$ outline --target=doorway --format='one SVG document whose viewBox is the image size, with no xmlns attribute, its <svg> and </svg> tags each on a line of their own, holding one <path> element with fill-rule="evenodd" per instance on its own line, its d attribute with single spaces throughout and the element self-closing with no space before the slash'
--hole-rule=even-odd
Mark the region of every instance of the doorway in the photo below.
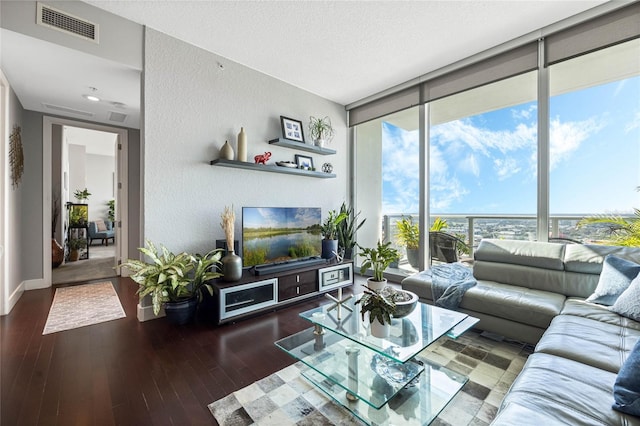
<svg viewBox="0 0 640 426">
<path fill-rule="evenodd" d="M 45 285 L 69 283 L 120 275 L 119 270 L 114 268 L 128 257 L 127 248 L 128 234 L 127 219 L 127 151 L 128 133 L 126 129 L 45 116 L 43 122 L 43 198 L 43 229 L 48 230 L 44 235 L 54 237 L 69 253 L 69 245 L 65 240 L 74 241 L 83 240 L 86 245 L 82 250 L 83 260 L 72 261 L 65 254 L 65 262 L 54 271 L 50 262 L 52 246 L 48 237 L 43 240 L 44 277 Z M 71 223 L 67 203 L 86 204 L 87 212 L 79 235 L 77 228 L 69 229 Z M 90 229 L 94 231 L 103 224 L 113 232 L 113 239 L 91 238 Z M 85 190 L 91 194 L 88 199 L 77 199 L 74 194 Z M 110 214 L 109 203 L 113 199 L 113 218 Z"/>
</svg>

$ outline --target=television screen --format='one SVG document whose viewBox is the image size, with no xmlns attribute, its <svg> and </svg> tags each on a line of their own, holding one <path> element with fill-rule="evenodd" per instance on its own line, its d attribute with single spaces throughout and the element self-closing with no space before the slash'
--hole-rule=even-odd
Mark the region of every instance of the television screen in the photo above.
<svg viewBox="0 0 640 426">
<path fill-rule="evenodd" d="M 321 224 L 321 208 L 306 208 L 272 207 L 265 208 L 251 207 L 242 207 L 242 230 L 243 266 L 251 266 L 316 256 L 320 256 L 322 247 Z"/>
</svg>

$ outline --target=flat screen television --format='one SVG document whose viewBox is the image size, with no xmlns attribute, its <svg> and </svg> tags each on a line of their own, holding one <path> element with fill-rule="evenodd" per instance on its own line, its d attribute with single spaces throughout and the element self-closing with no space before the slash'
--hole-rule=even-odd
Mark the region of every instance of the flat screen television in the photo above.
<svg viewBox="0 0 640 426">
<path fill-rule="evenodd" d="M 269 207 L 242 207 L 242 232 L 243 266 L 248 267 L 297 259 L 306 259 L 311 257 L 320 256 L 322 248 L 321 221 L 321 208 Z"/>
</svg>

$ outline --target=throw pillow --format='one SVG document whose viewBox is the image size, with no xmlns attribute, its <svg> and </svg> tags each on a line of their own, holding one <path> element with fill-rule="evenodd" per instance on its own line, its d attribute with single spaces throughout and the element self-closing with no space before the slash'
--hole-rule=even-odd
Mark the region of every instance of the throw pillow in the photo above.
<svg viewBox="0 0 640 426">
<path fill-rule="evenodd" d="M 609 308 L 610 310 L 628 318 L 632 319 L 636 321 L 640 321 L 640 273 L 631 283 L 627 289 L 619 296 L 614 305 Z"/>
<path fill-rule="evenodd" d="M 608 306 L 613 305 L 618 297 L 624 292 L 631 282 L 640 272 L 640 264 L 612 255 L 607 255 L 604 260 L 602 269 L 597 286 L 593 294 L 586 299 L 587 302 L 596 303 Z"/>
<path fill-rule="evenodd" d="M 98 232 L 102 232 L 107 231 L 107 229 L 106 225 L 103 220 L 99 219 L 95 221 L 96 227 Z"/>
<path fill-rule="evenodd" d="M 614 402 L 612 408 L 624 413 L 636 416 L 640 416 L 640 375 L 636 372 L 640 371 L 640 339 L 634 347 L 628 358 L 623 365 L 618 374 L 613 388 L 614 398 Z"/>
</svg>

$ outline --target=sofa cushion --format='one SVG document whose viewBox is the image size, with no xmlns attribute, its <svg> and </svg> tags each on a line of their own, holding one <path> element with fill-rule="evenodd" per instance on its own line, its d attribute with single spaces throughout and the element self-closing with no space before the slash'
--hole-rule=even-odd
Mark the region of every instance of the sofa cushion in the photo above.
<svg viewBox="0 0 640 426">
<path fill-rule="evenodd" d="M 631 283 L 627 289 L 619 296 L 614 305 L 610 307 L 611 311 L 636 321 L 640 321 L 640 273 Z"/>
<path fill-rule="evenodd" d="M 570 315 L 583 317 L 614 325 L 621 327 L 628 328 L 640 331 L 640 322 L 635 321 L 611 311 L 609 308 L 602 305 L 593 304 L 577 298 L 568 298 L 566 301 L 561 313 L 563 315 Z"/>
<path fill-rule="evenodd" d="M 504 263 L 561 271 L 564 270 L 563 258 L 565 244 L 551 244 L 547 243 L 515 240 L 483 239 L 474 253 L 474 259 L 482 261 Z"/>
<path fill-rule="evenodd" d="M 612 408 L 619 411 L 636 416 L 640 416 L 640 374 L 637 373 L 640 371 L 640 341 L 638 341 L 629 357 L 619 372 L 615 382 L 613 391 L 614 395 L 614 402 Z"/>
<path fill-rule="evenodd" d="M 95 220 L 96 228 L 98 232 L 102 232 L 107 231 L 107 227 L 103 220 L 101 219 L 97 219 L 99 220 Z"/>
<path fill-rule="evenodd" d="M 568 359 L 544 353 L 533 353 L 529 358 L 522 371 L 512 385 L 502 403 L 500 412 L 492 424 L 497 425 L 537 425 L 555 424 L 578 425 L 640 425 L 640 418 L 616 411 L 611 408 L 613 390 L 616 374 Z M 536 413 L 531 419 L 526 416 L 531 413 Z M 515 417 L 522 413 L 525 417 Z"/>
<path fill-rule="evenodd" d="M 545 353 L 562 357 L 614 373 L 618 372 L 640 337 L 640 330 L 625 327 L 579 316 L 567 315 L 559 315 L 553 320 L 536 347 L 536 352 Z"/>
<path fill-rule="evenodd" d="M 597 303 L 609 306 L 614 304 L 617 298 L 624 292 L 631 282 L 640 272 L 640 264 L 612 255 L 607 255 L 604 260 L 601 272 L 597 286 L 593 294 L 587 298 L 587 302 Z"/>
<path fill-rule="evenodd" d="M 462 309 L 490 314 L 494 316 L 543 328 L 547 327 L 555 316 L 559 314 L 566 298 L 560 294 L 489 281 L 478 281 L 477 285 L 469 289 L 465 294 L 460 305 Z"/>
<path fill-rule="evenodd" d="M 566 272 L 555 270 L 505 263 L 481 261 L 476 261 L 473 267 L 474 275 L 477 280 L 481 280 L 498 282 L 545 291 L 557 293 L 567 296 L 580 296 L 587 297 L 595 286 L 588 287 L 588 291 L 584 291 L 582 282 L 574 281 L 568 282 Z"/>
<path fill-rule="evenodd" d="M 638 263 L 640 263 L 640 250 L 636 247 L 609 246 L 603 245 L 585 245 L 571 244 L 566 246 L 564 257 L 564 266 L 566 271 L 600 275 L 604 258 L 608 255 L 612 255 Z"/>
</svg>

